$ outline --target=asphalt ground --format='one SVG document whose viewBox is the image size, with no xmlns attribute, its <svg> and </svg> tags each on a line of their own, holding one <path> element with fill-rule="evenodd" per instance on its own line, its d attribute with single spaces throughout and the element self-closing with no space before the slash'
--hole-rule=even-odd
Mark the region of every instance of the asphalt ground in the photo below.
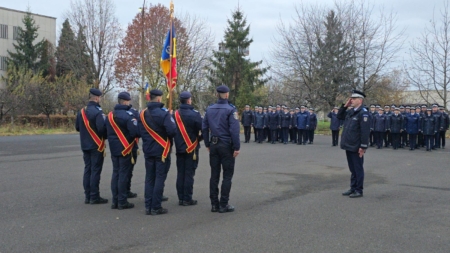
<svg viewBox="0 0 450 253">
<path fill-rule="evenodd" d="M 365 157 L 365 189 L 363 198 L 353 199 L 342 196 L 341 192 L 348 189 L 350 176 L 346 163 L 345 152 L 337 147 L 331 147 L 331 136 L 317 136 L 313 145 L 304 146 L 276 144 L 242 143 L 241 153 L 237 160 L 230 201 L 236 208 L 235 213 L 210 213 L 209 190 L 210 169 L 207 150 L 203 147 L 200 152 L 200 163 L 195 176 L 194 195 L 200 204 L 187 207 L 178 206 L 175 186 L 176 169 L 174 160 L 166 182 L 165 194 L 171 199 L 162 205 L 170 210 L 167 215 L 145 216 L 143 195 L 145 173 L 143 156 L 138 157 L 131 190 L 138 193 L 138 198 L 129 200 L 137 205 L 131 210 L 111 210 L 109 205 L 85 205 L 82 183 L 83 164 L 78 135 L 47 135 L 40 136 L 0 137 L 0 252 L 250 252 L 450 252 L 450 149 L 427 152 L 420 150 L 369 149 Z M 100 187 L 102 196 L 111 200 L 110 183 L 112 168 L 109 156 L 105 159 Z"/>
</svg>

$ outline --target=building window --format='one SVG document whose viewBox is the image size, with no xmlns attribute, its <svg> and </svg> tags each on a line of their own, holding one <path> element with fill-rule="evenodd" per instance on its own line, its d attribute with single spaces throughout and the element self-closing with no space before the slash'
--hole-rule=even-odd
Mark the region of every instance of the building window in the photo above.
<svg viewBox="0 0 450 253">
<path fill-rule="evenodd" d="M 0 57 L 0 70 L 2 70 L 6 71 L 7 69 L 7 57 L 1 56 Z"/>
<path fill-rule="evenodd" d="M 19 26 L 13 26 L 13 40 L 17 40 L 19 35 Z"/>
<path fill-rule="evenodd" d="M 0 24 L 0 38 L 8 39 L 6 38 L 8 38 L 8 25 L 6 25 Z"/>
</svg>

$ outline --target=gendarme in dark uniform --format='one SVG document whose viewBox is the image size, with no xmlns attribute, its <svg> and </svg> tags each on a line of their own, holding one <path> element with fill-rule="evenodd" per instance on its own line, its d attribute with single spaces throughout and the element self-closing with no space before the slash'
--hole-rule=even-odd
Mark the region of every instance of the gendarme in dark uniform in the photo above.
<svg viewBox="0 0 450 253">
<path fill-rule="evenodd" d="M 155 215 L 164 214 L 169 211 L 161 206 L 165 182 L 171 163 L 170 156 L 172 140 L 176 132 L 176 126 L 174 120 L 161 101 L 163 94 L 161 90 L 150 90 L 150 101 L 147 105 L 147 108 L 142 111 L 138 120 L 138 124 L 143 144 L 143 151 L 145 159 L 146 176 L 145 177 L 145 206 L 147 215 Z"/>
<path fill-rule="evenodd" d="M 342 194 L 348 196 L 352 198 L 363 197 L 364 170 L 363 166 L 364 160 L 364 153 L 368 147 L 371 119 L 368 110 L 363 105 L 363 99 L 367 96 L 363 93 L 354 89 L 353 93 L 345 105 L 343 104 L 339 110 L 338 114 L 338 118 L 344 121 L 343 130 L 341 138 L 341 148 L 345 150 L 349 167 L 351 174 L 351 180 L 350 189 Z M 354 108 L 347 111 L 347 109 L 350 105 Z"/>
<path fill-rule="evenodd" d="M 128 92 L 122 92 L 118 94 L 118 104 L 114 107 L 114 111 L 109 113 L 106 120 L 106 126 L 108 139 L 111 155 L 113 170 L 111 182 L 112 200 L 112 204 L 111 208 L 120 210 L 133 208 L 135 204 L 127 202 L 128 194 L 127 188 L 129 181 L 129 175 L 135 160 L 132 154 L 133 147 L 135 146 L 135 141 L 139 134 L 137 124 L 137 120 L 134 115 L 130 110 L 131 108 L 130 103 L 131 97 Z"/>
<path fill-rule="evenodd" d="M 221 86 L 217 87 L 218 97 L 217 103 L 208 107 L 203 120 L 202 129 L 205 145 L 210 152 L 210 164 L 211 168 L 210 189 L 210 198 L 212 206 L 211 212 L 218 212 L 222 213 L 234 211 L 234 207 L 229 204 L 229 198 L 234 171 L 235 159 L 238 156 L 240 148 L 239 131 L 239 122 L 237 112 L 235 106 L 231 105 L 228 100 L 229 90 L 228 86 Z M 219 201 L 219 191 L 218 186 L 222 168 L 223 170 L 223 178 Z"/>
<path fill-rule="evenodd" d="M 177 176 L 176 187 L 179 201 L 179 205 L 187 206 L 196 205 L 198 200 L 192 200 L 193 192 L 194 177 L 198 162 L 198 151 L 200 147 L 199 143 L 200 139 L 200 133 L 202 126 L 202 119 L 200 113 L 194 109 L 194 108 L 191 104 L 191 98 L 192 96 L 190 92 L 185 91 L 180 94 L 180 106 L 179 110 L 175 112 L 174 116 L 177 127 L 175 138 L 176 154 Z"/>
<path fill-rule="evenodd" d="M 106 133 L 105 122 L 105 116 L 99 104 L 102 94 L 101 90 L 95 89 L 90 89 L 89 98 L 89 102 L 86 107 L 81 109 L 77 115 L 75 127 L 78 132 L 80 132 L 80 138 L 81 148 L 83 152 L 83 156 L 85 167 L 84 169 L 83 182 L 85 197 L 85 204 L 104 204 L 108 202 L 108 200 L 100 197 L 99 186 L 104 158 Z"/>
</svg>

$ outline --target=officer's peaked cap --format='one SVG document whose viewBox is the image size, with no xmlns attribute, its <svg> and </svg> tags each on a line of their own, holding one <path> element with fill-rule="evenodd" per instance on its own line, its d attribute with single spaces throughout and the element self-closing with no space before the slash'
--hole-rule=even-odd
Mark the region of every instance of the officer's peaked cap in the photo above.
<svg viewBox="0 0 450 253">
<path fill-rule="evenodd" d="M 92 88 L 88 91 L 93 95 L 97 96 L 101 96 L 102 94 L 102 92 L 98 89 Z"/>
<path fill-rule="evenodd" d="M 130 93 L 126 92 L 121 92 L 118 94 L 118 98 L 121 99 L 128 101 L 132 100 L 131 99 Z"/>
<path fill-rule="evenodd" d="M 188 99 L 192 97 L 192 94 L 188 91 L 184 91 L 180 93 L 179 98 L 182 99 Z"/>
<path fill-rule="evenodd" d="M 216 90 L 218 93 L 228 93 L 230 91 L 228 87 L 224 85 L 221 85 L 217 87 Z"/>
<path fill-rule="evenodd" d="M 162 96 L 163 94 L 163 92 L 162 91 L 157 89 L 154 89 L 150 91 L 150 94 L 156 96 Z"/>
<path fill-rule="evenodd" d="M 352 93 L 351 98 L 365 98 L 366 96 L 364 93 L 358 90 L 353 90 Z"/>
</svg>

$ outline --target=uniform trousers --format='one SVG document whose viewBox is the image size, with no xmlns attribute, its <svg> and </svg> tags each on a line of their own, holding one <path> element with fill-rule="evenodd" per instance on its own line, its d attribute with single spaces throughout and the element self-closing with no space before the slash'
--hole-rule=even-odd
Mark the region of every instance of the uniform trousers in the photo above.
<svg viewBox="0 0 450 253">
<path fill-rule="evenodd" d="M 132 154 L 124 156 L 111 156 L 113 166 L 113 170 L 111 182 L 112 200 L 113 204 L 124 205 L 127 203 L 127 187 L 129 180 L 129 173 L 132 167 L 131 160 Z"/>
<path fill-rule="evenodd" d="M 93 201 L 97 200 L 100 196 L 99 189 L 100 180 L 100 176 L 102 171 L 103 162 L 104 162 L 103 152 L 99 152 L 99 151 L 95 149 L 93 150 L 83 150 L 83 157 L 85 166 L 84 171 L 83 178 L 83 182 L 85 197 L 88 200 Z"/>
<path fill-rule="evenodd" d="M 264 129 L 262 128 L 257 128 L 256 130 L 258 133 L 258 142 L 261 143 L 263 142 L 265 138 L 264 137 Z"/>
<path fill-rule="evenodd" d="M 283 127 L 282 130 L 282 141 L 283 143 L 287 143 L 288 141 L 289 131 L 289 127 Z"/>
<path fill-rule="evenodd" d="M 375 136 L 375 142 L 377 146 L 377 148 L 381 148 L 383 145 L 384 136 L 386 135 L 386 132 L 374 132 Z"/>
<path fill-rule="evenodd" d="M 313 143 L 314 139 L 314 134 L 315 130 L 313 129 L 311 130 L 307 130 L 308 134 L 308 139 L 310 143 Z"/>
<path fill-rule="evenodd" d="M 407 145 L 408 142 L 409 144 L 408 135 L 406 131 L 405 132 L 404 130 L 401 134 L 401 146 L 403 147 Z"/>
<path fill-rule="evenodd" d="M 210 155 L 209 153 L 210 161 L 211 172 L 210 185 L 210 198 L 212 206 L 219 206 L 224 207 L 228 205 L 230 192 L 232 183 L 232 178 L 234 173 L 235 159 L 233 156 L 234 151 L 231 144 L 220 141 L 216 144 L 211 143 L 210 148 Z M 223 169 L 223 176 L 221 188 L 220 193 L 220 201 L 219 198 L 219 188 L 218 188 L 220 176 Z"/>
<path fill-rule="evenodd" d="M 410 149 L 415 149 L 416 147 L 417 134 L 409 134 L 409 143 Z"/>
<path fill-rule="evenodd" d="M 333 146 L 337 146 L 338 145 L 339 135 L 339 130 L 332 130 L 332 144 Z"/>
<path fill-rule="evenodd" d="M 387 131 L 387 132 L 384 133 L 384 137 L 383 140 L 384 138 L 384 143 L 385 147 L 388 147 L 391 139 L 391 133 Z"/>
<path fill-rule="evenodd" d="M 401 133 L 394 133 L 390 134 L 392 135 L 392 145 L 394 149 L 396 149 L 400 147 L 400 141 Z"/>
<path fill-rule="evenodd" d="M 364 173 L 363 162 L 364 164 L 364 157 L 360 158 L 358 152 L 346 151 L 346 155 L 350 172 L 351 172 L 351 182 L 350 187 L 352 191 L 357 191 L 355 192 L 363 193 Z"/>
<path fill-rule="evenodd" d="M 254 135 L 255 141 L 255 142 L 258 141 L 258 133 L 257 129 L 253 126 Z"/>
<path fill-rule="evenodd" d="M 278 137 L 278 133 L 277 129 L 272 130 L 272 128 L 270 131 L 271 135 L 269 136 L 271 136 L 270 140 L 272 143 L 276 142 Z"/>
<path fill-rule="evenodd" d="M 444 148 L 446 143 L 446 130 L 442 131 L 440 131 L 440 144 L 442 148 Z"/>
<path fill-rule="evenodd" d="M 298 144 L 305 144 L 308 138 L 307 134 L 307 130 L 303 129 L 298 129 Z"/>
<path fill-rule="evenodd" d="M 297 141 L 297 137 L 296 136 L 297 132 L 296 128 L 292 128 L 289 130 L 290 134 L 290 141 L 294 143 L 298 142 Z"/>
<path fill-rule="evenodd" d="M 419 131 L 418 136 L 418 146 L 424 147 L 425 143 L 424 145 L 424 137 L 423 133 L 420 133 Z"/>
<path fill-rule="evenodd" d="M 375 144 L 375 136 L 374 131 L 370 131 L 369 138 L 369 142 L 370 146 L 376 145 Z"/>
<path fill-rule="evenodd" d="M 133 172 L 135 164 L 131 164 L 131 167 L 129 171 L 128 177 L 127 190 L 127 194 L 131 192 L 131 180 L 133 176 Z M 137 160 L 137 150 L 139 149 L 133 149 L 132 151 L 132 155 L 135 162 L 136 164 Z"/>
<path fill-rule="evenodd" d="M 424 144 L 427 150 L 429 150 L 433 148 L 434 148 L 434 135 L 424 135 Z"/>
<path fill-rule="evenodd" d="M 244 126 L 244 130 L 245 142 L 249 142 L 250 141 L 251 133 L 251 126 Z"/>
<path fill-rule="evenodd" d="M 264 141 L 267 137 L 268 142 L 271 142 L 271 133 L 269 128 L 267 127 L 265 128 L 264 129 Z"/>
<path fill-rule="evenodd" d="M 161 157 L 155 157 L 145 156 L 145 166 L 146 170 L 145 181 L 145 208 L 148 210 L 152 209 L 156 210 L 161 208 L 161 202 L 163 194 L 165 183 L 170 166 L 171 163 L 170 154 L 165 160 L 165 162 L 161 161 Z"/>
<path fill-rule="evenodd" d="M 181 201 L 190 201 L 192 200 L 194 180 L 195 172 L 197 167 L 198 161 L 198 150 L 193 151 L 195 152 L 187 153 L 176 153 L 177 177 L 176 186 L 178 198 Z M 196 160 L 193 159 L 194 153 L 196 153 Z"/>
<path fill-rule="evenodd" d="M 440 131 L 436 131 L 438 132 L 434 134 L 434 148 L 440 148 Z"/>
</svg>

